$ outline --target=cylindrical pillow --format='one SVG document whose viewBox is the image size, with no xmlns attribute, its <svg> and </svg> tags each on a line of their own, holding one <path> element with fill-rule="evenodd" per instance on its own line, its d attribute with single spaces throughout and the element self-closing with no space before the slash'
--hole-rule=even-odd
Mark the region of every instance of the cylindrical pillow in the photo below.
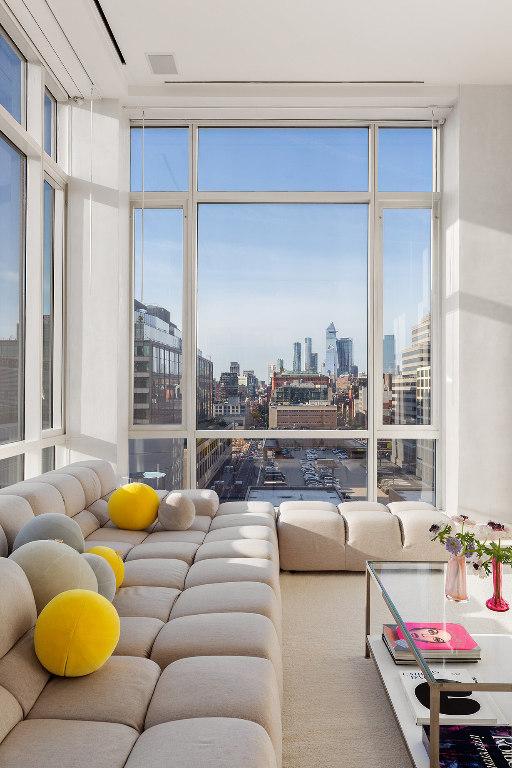
<svg viewBox="0 0 512 768">
<path fill-rule="evenodd" d="M 34 645 L 36 654 L 41 664 L 52 674 L 67 677 L 75 677 L 87 675 L 98 670 L 111 656 L 119 640 L 120 632 L 120 621 L 117 612 L 111 603 L 103 596 L 86 590 L 76 589 L 61 593 L 50 601 L 43 610 L 37 620 L 34 635 Z"/>
<path fill-rule="evenodd" d="M 0 525 L 0 557 L 7 557 L 8 555 L 8 545 L 7 538 L 4 531 L 2 527 Z"/>
<path fill-rule="evenodd" d="M 83 553 L 85 547 L 83 534 L 77 522 L 64 514 L 60 513 L 45 513 L 35 517 L 26 524 L 19 532 L 14 540 L 13 551 L 31 541 L 42 540 L 53 540 L 62 542 L 73 548 L 79 553 Z"/>
<path fill-rule="evenodd" d="M 172 531 L 187 530 L 193 523 L 195 516 L 195 507 L 193 501 L 182 493 L 176 491 L 169 494 L 160 504 L 158 510 L 158 519 L 163 528 Z"/>
<path fill-rule="evenodd" d="M 160 499 L 155 490 L 146 484 L 140 483 L 130 483 L 115 490 L 108 500 L 108 510 L 111 521 L 119 528 L 130 530 L 144 530 L 155 522 Z"/>
<path fill-rule="evenodd" d="M 96 577 L 98 584 L 98 593 L 111 602 L 114 598 L 116 591 L 116 580 L 114 572 L 111 566 L 105 558 L 93 553 L 87 552 L 82 555 L 92 569 Z"/>
<path fill-rule="evenodd" d="M 39 540 L 25 544 L 13 552 L 10 556 L 24 571 L 31 586 L 36 604 L 37 612 L 40 613 L 47 603 L 54 597 L 62 592 L 72 589 L 84 589 L 97 593 L 98 587 L 96 576 L 87 561 L 83 559 L 77 551 L 65 544 L 49 540 Z"/>
<path fill-rule="evenodd" d="M 122 559 L 114 549 L 106 546 L 96 546 L 87 550 L 87 553 L 97 555 L 104 558 L 111 568 L 115 577 L 116 587 L 119 588 L 123 582 L 124 576 L 124 564 Z"/>
</svg>

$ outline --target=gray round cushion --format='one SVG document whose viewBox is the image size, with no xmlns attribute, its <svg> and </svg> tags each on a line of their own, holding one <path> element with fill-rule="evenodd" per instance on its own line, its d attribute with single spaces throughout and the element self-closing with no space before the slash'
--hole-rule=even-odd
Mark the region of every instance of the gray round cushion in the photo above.
<svg viewBox="0 0 512 768">
<path fill-rule="evenodd" d="M 193 501 L 181 492 L 176 491 L 171 493 L 160 503 L 158 511 L 158 519 L 163 528 L 167 530 L 187 530 L 193 523 L 195 516 L 195 507 Z"/>
<path fill-rule="evenodd" d="M 8 545 L 7 538 L 4 531 L 2 527 L 0 525 L 0 557 L 7 557 L 8 555 Z"/>
<path fill-rule="evenodd" d="M 81 556 L 88 562 L 96 577 L 98 584 L 98 593 L 105 597 L 110 603 L 114 599 L 116 591 L 116 582 L 114 573 L 108 562 L 101 556 L 91 553 L 85 553 Z"/>
<path fill-rule="evenodd" d="M 66 544 L 81 554 L 85 548 L 84 536 L 77 522 L 64 514 L 52 512 L 39 515 L 30 520 L 19 532 L 15 538 L 13 545 L 13 551 L 26 544 L 32 541 L 45 540 L 52 540 L 62 542 Z"/>
<path fill-rule="evenodd" d="M 65 544 L 51 540 L 39 540 L 27 543 L 20 547 L 11 554 L 9 558 L 17 563 L 25 573 L 32 589 L 38 614 L 51 599 L 62 592 L 73 589 L 84 589 L 98 592 L 98 585 L 96 577 L 88 562 L 74 549 Z"/>
</svg>

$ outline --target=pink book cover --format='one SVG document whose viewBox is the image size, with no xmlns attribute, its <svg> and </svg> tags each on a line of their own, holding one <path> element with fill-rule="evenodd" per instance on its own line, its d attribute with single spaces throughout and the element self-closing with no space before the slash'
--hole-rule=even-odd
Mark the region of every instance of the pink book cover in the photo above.
<svg viewBox="0 0 512 768">
<path fill-rule="evenodd" d="M 407 622 L 405 625 L 419 649 L 423 651 L 433 650 L 438 651 L 470 651 L 477 648 L 477 644 L 463 626 L 459 624 L 445 623 L 437 623 Z M 396 630 L 399 638 L 406 641 L 400 627 L 397 626 Z"/>
</svg>

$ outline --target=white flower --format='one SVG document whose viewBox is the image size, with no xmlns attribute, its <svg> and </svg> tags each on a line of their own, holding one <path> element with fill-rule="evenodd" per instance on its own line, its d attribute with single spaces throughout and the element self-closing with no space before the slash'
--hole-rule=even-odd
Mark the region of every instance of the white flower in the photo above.
<svg viewBox="0 0 512 768">
<path fill-rule="evenodd" d="M 482 541 L 491 540 L 496 540 L 501 537 L 496 536 L 496 532 L 491 527 L 486 524 L 478 524 L 475 529 L 474 534 L 476 538 Z"/>
<path fill-rule="evenodd" d="M 477 524 L 472 520 L 468 517 L 464 515 L 458 515 L 451 518 L 452 522 L 456 523 L 462 526 L 463 525 L 467 527 L 471 527 Z"/>
</svg>

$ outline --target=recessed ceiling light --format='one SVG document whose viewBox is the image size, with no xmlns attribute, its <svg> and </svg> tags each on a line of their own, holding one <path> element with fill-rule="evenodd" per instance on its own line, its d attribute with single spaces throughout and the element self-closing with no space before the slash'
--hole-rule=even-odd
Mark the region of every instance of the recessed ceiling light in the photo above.
<svg viewBox="0 0 512 768">
<path fill-rule="evenodd" d="M 146 54 L 150 68 L 155 75 L 177 75 L 178 72 L 173 54 L 146 53 Z"/>
</svg>

